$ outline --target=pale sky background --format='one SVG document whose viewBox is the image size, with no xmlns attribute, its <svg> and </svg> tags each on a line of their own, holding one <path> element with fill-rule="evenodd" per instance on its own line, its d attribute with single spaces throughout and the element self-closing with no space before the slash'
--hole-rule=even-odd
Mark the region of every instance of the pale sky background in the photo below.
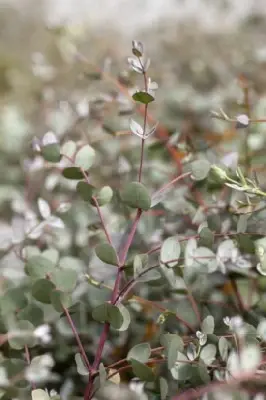
<svg viewBox="0 0 266 400">
<path fill-rule="evenodd" d="M 217 10 L 215 6 L 219 0 L 45 0 L 48 6 L 49 12 L 49 19 L 54 22 L 61 21 L 74 22 L 85 21 L 89 24 L 95 25 L 105 23 L 109 24 L 114 23 L 116 27 L 130 34 L 139 28 L 149 24 L 156 24 L 158 18 L 170 16 L 176 20 L 188 16 L 195 17 L 200 20 L 206 28 L 224 29 L 234 25 L 236 20 L 244 16 L 252 10 L 258 10 L 266 14 L 266 0 L 227 0 L 230 5 L 232 12 L 223 13 Z M 26 0 L 0 0 L 0 5 L 11 3 L 18 4 L 21 8 Z"/>
</svg>

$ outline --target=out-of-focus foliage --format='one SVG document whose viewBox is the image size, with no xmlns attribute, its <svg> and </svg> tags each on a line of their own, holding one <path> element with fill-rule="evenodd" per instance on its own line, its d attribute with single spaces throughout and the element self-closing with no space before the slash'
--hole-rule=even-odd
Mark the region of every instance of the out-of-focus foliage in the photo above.
<svg viewBox="0 0 266 400">
<path fill-rule="evenodd" d="M 172 399 L 180 392 L 214 382 L 216 400 L 220 397 L 224 386 L 232 387 L 232 377 L 238 380 L 241 391 L 229 393 L 232 399 L 239 394 L 246 400 L 251 392 L 265 392 L 263 377 L 265 329 L 265 197 L 264 158 L 266 147 L 264 122 L 266 85 L 265 78 L 266 54 L 263 17 L 252 16 L 241 23 L 236 30 L 217 34 L 202 32 L 195 21 L 177 25 L 167 22 L 139 34 L 145 38 L 145 50 L 152 62 L 149 66 L 140 43 L 133 42 L 133 55 L 128 64 L 129 46 L 127 39 L 107 27 L 98 31 L 86 26 L 47 26 L 44 21 L 45 7 L 32 1 L 28 10 L 18 10 L 6 7 L 0 15 L 0 163 L 1 167 L 0 204 L 1 219 L 0 232 L 1 269 L 0 288 L 0 399 L 30 398 L 31 388 L 41 388 L 32 392 L 32 400 L 58 399 L 60 395 L 40 389 L 56 389 L 63 399 L 81 399 L 93 372 L 97 399 Z M 110 330 L 97 371 L 87 371 L 94 361 L 103 322 Z M 117 275 L 117 266 L 123 268 L 119 298 L 109 298 Z M 125 249 L 134 225 L 136 209 L 138 227 L 127 256 Z M 74 324 L 87 355 L 87 361 L 81 354 L 70 319 Z M 145 142 L 142 176 L 139 171 L 141 139 Z M 168 183 L 183 172 L 185 178 Z M 102 219 L 111 237 L 102 228 Z"/>
</svg>

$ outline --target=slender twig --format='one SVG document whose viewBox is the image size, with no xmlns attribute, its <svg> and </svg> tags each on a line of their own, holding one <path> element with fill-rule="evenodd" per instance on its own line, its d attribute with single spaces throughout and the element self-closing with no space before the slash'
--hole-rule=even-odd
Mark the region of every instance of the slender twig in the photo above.
<svg viewBox="0 0 266 400">
<path fill-rule="evenodd" d="M 159 194 L 166 190 L 175 183 L 179 181 L 180 180 L 184 179 L 186 177 L 191 175 L 191 172 L 187 172 L 185 173 L 184 173 L 180 175 L 179 175 L 171 181 L 163 186 L 156 192 L 155 192 L 154 196 L 155 195 Z"/>
<path fill-rule="evenodd" d="M 65 314 L 69 324 L 71 328 L 75 338 L 81 355 L 85 365 L 90 373 L 91 372 L 92 372 L 91 366 L 88 359 L 83 345 L 81 341 L 78 333 L 74 323 L 69 312 L 67 308 L 66 308 L 62 305 L 63 310 Z"/>
<path fill-rule="evenodd" d="M 101 221 L 102 228 L 103 228 L 106 238 L 110 245 L 113 247 L 111 238 L 106 227 L 103 217 L 98 201 L 97 201 L 96 197 L 93 196 L 92 199 L 94 202 L 97 209 L 98 214 Z"/>
<path fill-rule="evenodd" d="M 200 326 L 201 324 L 201 317 L 199 309 L 197 304 L 195 300 L 192 292 L 188 286 L 186 285 L 187 292 L 187 296 L 189 301 L 191 305 L 195 315 L 199 324 Z"/>
</svg>

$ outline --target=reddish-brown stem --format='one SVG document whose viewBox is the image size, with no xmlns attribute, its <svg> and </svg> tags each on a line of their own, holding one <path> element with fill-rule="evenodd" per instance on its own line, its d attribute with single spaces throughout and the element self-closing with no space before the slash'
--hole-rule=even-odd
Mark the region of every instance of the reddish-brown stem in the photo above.
<svg viewBox="0 0 266 400">
<path fill-rule="evenodd" d="M 186 177 L 191 175 L 191 172 L 187 172 L 185 173 L 184 173 L 178 176 L 171 181 L 166 184 L 159 189 L 155 194 L 157 194 L 161 193 L 166 190 L 175 183 L 179 181 L 180 180 L 184 179 Z"/>
<path fill-rule="evenodd" d="M 97 209 L 97 210 L 101 223 L 103 229 L 107 240 L 109 244 L 113 247 L 112 243 L 111 238 L 105 225 L 102 213 L 98 202 L 96 198 L 94 197 L 92 197 L 92 199 L 94 202 Z"/>
<path fill-rule="evenodd" d="M 201 317 L 198 306 L 196 302 L 192 293 L 192 292 L 188 286 L 186 286 L 187 291 L 187 295 L 188 299 L 191 304 L 193 310 L 199 324 L 200 326 L 201 324 Z"/>
<path fill-rule="evenodd" d="M 111 299 L 111 303 L 114 304 L 116 298 L 119 292 L 120 287 L 120 283 L 123 271 L 123 267 L 126 259 L 129 248 L 133 240 L 142 211 L 141 209 L 138 209 L 135 219 L 132 225 L 131 230 L 126 241 L 119 258 L 119 265 L 116 278 L 115 284 L 112 292 Z M 99 367 L 102 355 L 103 349 L 109 333 L 110 327 L 109 323 L 105 323 L 100 338 L 93 365 L 92 369 L 94 373 Z M 84 396 L 84 400 L 91 400 L 93 393 L 93 382 L 94 378 L 93 374 L 91 374 L 86 388 Z"/>
<path fill-rule="evenodd" d="M 91 366 L 88 359 L 83 345 L 80 339 L 80 338 L 70 314 L 69 313 L 68 309 L 63 306 L 62 307 L 65 314 L 69 324 L 71 328 L 76 341 L 79 349 L 79 351 L 83 360 L 83 361 L 89 372 L 91 372 Z"/>
</svg>

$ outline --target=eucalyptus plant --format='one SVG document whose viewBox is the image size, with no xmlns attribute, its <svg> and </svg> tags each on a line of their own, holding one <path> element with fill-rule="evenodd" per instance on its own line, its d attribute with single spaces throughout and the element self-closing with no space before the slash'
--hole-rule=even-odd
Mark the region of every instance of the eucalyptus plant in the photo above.
<svg viewBox="0 0 266 400">
<path fill-rule="evenodd" d="M 120 106 L 133 99 L 137 116 L 130 115 L 126 135 L 132 147 L 126 155 L 131 163 L 120 158 L 118 186 L 98 177 L 98 171 L 105 168 L 106 144 L 93 145 L 86 136 L 76 141 L 50 131 L 32 141 L 32 157 L 28 163 L 28 176 L 35 186 L 38 179 L 45 184 L 44 196 L 38 194 L 35 203 L 24 199 L 13 205 L 13 240 L 4 255 L 13 251 L 21 262 L 18 276 L 3 275 L 1 282 L 1 326 L 0 399 L 29 398 L 33 400 L 66 399 L 170 399 L 174 400 L 234 398 L 265 398 L 265 369 L 264 344 L 266 340 L 265 261 L 266 243 L 263 229 L 256 230 L 257 221 L 265 219 L 265 192 L 256 176 L 251 175 L 252 165 L 247 143 L 249 133 L 243 135 L 244 159 L 239 161 L 234 153 L 229 160 L 203 152 L 189 151 L 181 158 L 179 144 L 174 144 L 167 138 L 159 143 L 160 147 L 167 150 L 169 171 L 157 174 L 149 160 L 150 149 L 149 140 L 153 146 L 162 131 L 162 126 L 151 117 L 150 109 L 155 101 L 158 85 L 149 75 L 150 60 L 141 41 L 132 41 L 132 56 L 128 58 L 129 68 L 140 78 L 133 87 L 118 86 L 124 97 L 109 98 L 96 102 L 102 113 L 105 104 L 116 102 Z M 237 131 L 250 129 L 252 123 L 265 122 L 244 114 L 229 118 L 222 109 L 211 116 L 232 125 Z M 91 118 L 86 101 L 78 106 L 77 120 Z M 77 252 L 70 238 L 76 231 L 75 241 L 85 249 L 83 254 Z M 56 368 L 60 362 L 68 364 L 63 378 Z M 158 212 L 164 213 L 155 230 L 150 220 L 158 217 Z M 111 141 L 120 141 L 119 137 L 112 136 Z M 126 356 L 119 353 L 126 346 Z M 172 166 L 169 156 L 176 162 Z M 111 345 L 118 350 L 118 356 Z"/>
</svg>

